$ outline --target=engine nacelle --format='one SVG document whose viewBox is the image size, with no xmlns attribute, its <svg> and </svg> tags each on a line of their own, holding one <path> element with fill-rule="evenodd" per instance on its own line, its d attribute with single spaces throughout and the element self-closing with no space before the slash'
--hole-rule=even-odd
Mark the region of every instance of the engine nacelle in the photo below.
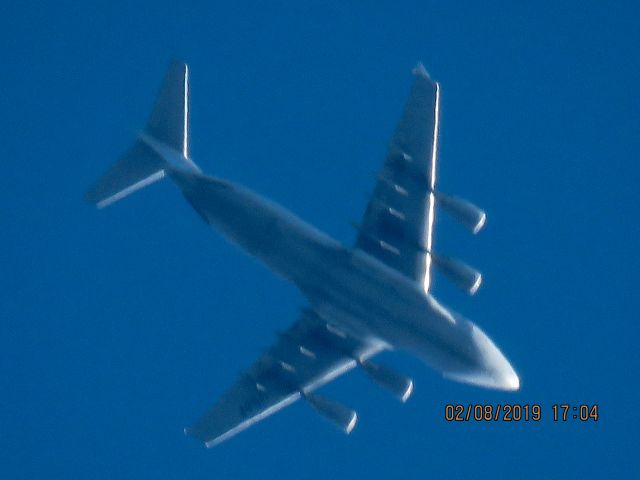
<svg viewBox="0 0 640 480">
<path fill-rule="evenodd" d="M 360 361 L 359 364 L 369 377 L 377 383 L 391 392 L 402 402 L 406 402 L 411 395 L 413 390 L 413 381 L 409 378 L 396 372 L 385 366 L 376 364 L 366 361 Z"/>
<path fill-rule="evenodd" d="M 340 429 L 347 434 L 351 433 L 357 422 L 357 413 L 353 410 L 339 403 L 309 392 L 307 393 L 303 393 L 303 396 L 316 411 L 336 425 Z"/>
<path fill-rule="evenodd" d="M 482 282 L 482 276 L 480 272 L 460 261 L 449 257 L 432 254 L 432 258 L 435 266 L 458 287 L 472 295 L 478 290 Z"/>
<path fill-rule="evenodd" d="M 486 213 L 481 209 L 470 202 L 457 197 L 444 194 L 440 192 L 436 192 L 436 199 L 441 206 L 456 219 L 475 234 L 481 230 L 486 222 Z"/>
</svg>

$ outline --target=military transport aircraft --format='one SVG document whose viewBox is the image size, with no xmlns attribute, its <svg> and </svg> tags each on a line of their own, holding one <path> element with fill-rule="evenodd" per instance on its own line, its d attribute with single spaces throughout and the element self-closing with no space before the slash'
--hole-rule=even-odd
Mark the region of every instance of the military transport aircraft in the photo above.
<svg viewBox="0 0 640 480">
<path fill-rule="evenodd" d="M 169 67 L 149 121 L 132 146 L 88 191 L 87 199 L 102 208 L 164 177 L 169 177 L 205 222 L 299 288 L 309 302 L 296 321 L 241 377 L 202 418 L 184 431 L 212 447 L 301 398 L 349 434 L 358 420 L 355 411 L 313 392 L 356 366 L 404 402 L 413 391 L 413 381 L 385 366 L 371 362 L 371 358 L 383 350 L 400 349 L 414 354 L 449 379 L 494 389 L 518 390 L 519 377 L 503 354 L 478 326 L 441 305 L 429 291 L 434 267 L 471 295 L 480 287 L 481 274 L 458 260 L 432 252 L 435 209 L 439 205 L 476 234 L 484 225 L 486 213 L 467 201 L 436 190 L 436 176 L 440 87 L 419 63 L 413 70 L 414 82 L 402 117 L 394 134 L 371 200 L 357 229 L 357 238 L 353 247 L 343 245 L 281 207 L 236 184 L 203 173 L 189 156 L 189 71 L 187 65 L 174 61 Z"/>
</svg>

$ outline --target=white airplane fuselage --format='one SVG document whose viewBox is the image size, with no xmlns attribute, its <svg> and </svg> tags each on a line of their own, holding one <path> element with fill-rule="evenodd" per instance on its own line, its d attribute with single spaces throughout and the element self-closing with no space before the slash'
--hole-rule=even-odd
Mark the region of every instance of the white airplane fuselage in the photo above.
<svg viewBox="0 0 640 480">
<path fill-rule="evenodd" d="M 323 320 L 348 334 L 365 341 L 382 342 L 388 347 L 404 350 L 416 355 L 432 367 L 452 379 L 490 388 L 514 390 L 519 388 L 519 378 L 506 358 L 487 336 L 473 323 L 448 311 L 419 285 L 363 251 L 348 248 L 303 221 L 287 210 L 238 185 L 194 172 L 174 168 L 168 172 L 183 194 L 205 221 L 222 233 L 227 239 L 264 263 L 273 271 L 296 285 L 308 300 L 312 308 Z"/>
</svg>

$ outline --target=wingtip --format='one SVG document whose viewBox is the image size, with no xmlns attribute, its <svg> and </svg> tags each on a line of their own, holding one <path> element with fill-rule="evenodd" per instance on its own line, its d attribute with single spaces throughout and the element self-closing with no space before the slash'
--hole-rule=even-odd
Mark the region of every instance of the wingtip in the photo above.
<svg viewBox="0 0 640 480">
<path fill-rule="evenodd" d="M 95 194 L 90 190 L 84 193 L 83 197 L 83 201 L 88 204 L 98 208 L 101 208 L 97 205 L 98 201 L 95 198 Z"/>
<path fill-rule="evenodd" d="M 431 80 L 431 78 L 424 65 L 420 60 L 412 70 L 413 75 Z"/>
<path fill-rule="evenodd" d="M 177 67 L 186 69 L 188 66 L 186 62 L 181 59 L 177 57 L 172 57 L 169 62 L 169 66 L 172 67 Z"/>
<path fill-rule="evenodd" d="M 219 442 L 218 438 L 216 438 L 208 440 L 208 441 L 195 435 L 192 427 L 186 427 L 182 429 L 185 436 L 193 437 L 198 440 L 201 441 L 205 448 L 209 449 L 213 447 L 219 443 Z"/>
</svg>

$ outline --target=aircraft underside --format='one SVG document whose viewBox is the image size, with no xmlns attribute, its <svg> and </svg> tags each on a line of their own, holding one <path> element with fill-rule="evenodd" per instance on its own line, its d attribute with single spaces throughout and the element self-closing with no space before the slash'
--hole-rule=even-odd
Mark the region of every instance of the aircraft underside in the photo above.
<svg viewBox="0 0 640 480">
<path fill-rule="evenodd" d="M 469 202 L 436 190 L 436 171 L 440 84 L 432 80 L 421 65 L 414 69 L 415 81 L 363 219 L 356 227 L 358 235 L 353 248 L 345 246 L 301 220 L 287 210 L 239 185 L 204 174 L 188 155 L 188 68 L 178 62 L 171 64 L 147 126 L 127 153 L 88 191 L 87 198 L 102 208 L 162 178 L 169 177 L 204 221 L 277 274 L 296 285 L 308 299 L 310 307 L 302 312 L 299 319 L 262 355 L 199 421 L 185 431 L 212 447 L 301 398 L 347 433 L 356 425 L 357 416 L 354 410 L 318 395 L 314 390 L 356 366 L 402 401 L 408 400 L 414 385 L 409 378 L 371 360 L 380 351 L 391 348 L 409 351 L 449 379 L 494 389 L 518 390 L 519 378 L 504 355 L 478 326 L 440 305 L 431 292 L 433 270 L 437 270 L 471 295 L 481 286 L 481 274 L 461 261 L 433 252 L 435 206 L 440 206 L 476 234 L 485 223 L 486 214 Z"/>
</svg>

